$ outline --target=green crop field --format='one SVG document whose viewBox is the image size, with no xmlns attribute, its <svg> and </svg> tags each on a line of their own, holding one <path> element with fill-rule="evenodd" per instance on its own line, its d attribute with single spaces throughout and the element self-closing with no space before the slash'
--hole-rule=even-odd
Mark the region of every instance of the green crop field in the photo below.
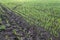
<svg viewBox="0 0 60 40">
<path fill-rule="evenodd" d="M 37 25 L 37 27 L 44 27 L 48 32 L 49 30 L 50 34 L 52 34 L 56 37 L 60 36 L 59 35 L 60 29 L 60 0 L 32 0 L 34 1 L 30 0 L 8 0 L 10 1 L 6 0 L 0 0 L 0 4 L 1 3 L 12 10 L 18 14 L 23 16 L 27 22 L 31 24 L 31 25 L 35 24 L 33 25 Z M 0 11 L 0 13 L 1 13 L 1 12 Z"/>
</svg>

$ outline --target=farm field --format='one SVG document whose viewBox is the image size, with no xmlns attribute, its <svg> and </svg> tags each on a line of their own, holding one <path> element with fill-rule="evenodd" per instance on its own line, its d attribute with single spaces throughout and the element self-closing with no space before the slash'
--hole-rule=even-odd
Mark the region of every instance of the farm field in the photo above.
<svg viewBox="0 0 60 40">
<path fill-rule="evenodd" d="M 17 0 L 11 0 L 9 1 L 5 0 L 7 1 L 3 0 L 1 1 L 0 2 L 0 3 L 6 7 L 11 9 L 13 11 L 18 15 L 22 15 L 25 20 L 31 25 L 36 25 L 38 27 L 42 27 L 46 29 L 44 30 L 46 30 L 52 35 L 57 38 L 58 38 L 60 37 L 60 33 L 59 35 L 60 31 L 60 1 L 58 0 L 43 0 L 45 1 L 39 0 L 41 1 L 37 0 L 32 0 L 34 1 L 31 0 L 27 1 L 29 0 L 25 0 L 21 1 L 23 0 L 19 0 L 15 1 Z M 1 14 L 1 10 L 0 12 Z M 51 38 L 51 40 L 52 40 L 52 39 Z M 58 40 L 59 40 L 60 39 L 58 39 Z"/>
</svg>

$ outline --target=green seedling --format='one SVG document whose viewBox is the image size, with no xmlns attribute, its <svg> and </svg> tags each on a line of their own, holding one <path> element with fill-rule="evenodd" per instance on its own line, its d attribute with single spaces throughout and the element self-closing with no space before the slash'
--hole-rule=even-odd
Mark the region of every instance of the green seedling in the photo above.
<svg viewBox="0 0 60 40">
<path fill-rule="evenodd" d="M 16 36 L 17 33 L 16 32 L 16 29 L 14 29 L 13 32 Z"/>
<path fill-rule="evenodd" d="M 0 31 L 2 31 L 6 29 L 7 28 L 3 25 L 0 25 Z"/>
</svg>

